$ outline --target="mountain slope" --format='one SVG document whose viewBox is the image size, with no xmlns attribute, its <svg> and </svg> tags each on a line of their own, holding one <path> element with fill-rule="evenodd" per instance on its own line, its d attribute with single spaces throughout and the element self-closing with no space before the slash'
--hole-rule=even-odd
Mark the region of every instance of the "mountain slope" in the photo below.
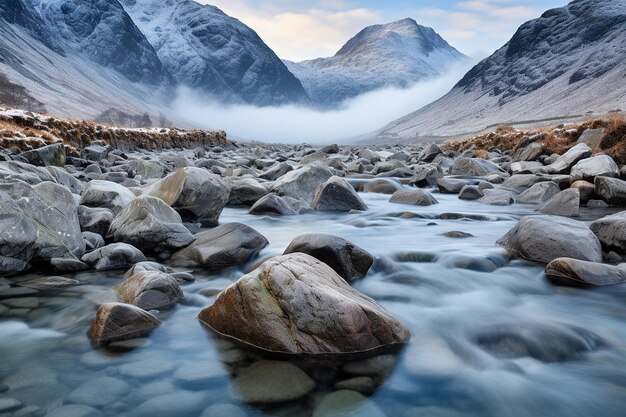
<svg viewBox="0 0 626 417">
<path fill-rule="evenodd" d="M 191 0 L 121 0 L 124 6 L 155 48 L 160 59 L 178 83 L 223 100 L 244 102 L 259 105 L 273 105 L 307 101 L 306 93 L 298 80 L 252 29 L 213 6 L 199 4 Z"/>
<path fill-rule="evenodd" d="M 382 139 L 415 139 L 419 137 L 450 136 L 479 131 L 497 123 L 507 123 L 585 115 L 589 112 L 604 113 L 617 109 L 626 109 L 626 3 L 609 0 L 577 0 L 564 7 L 547 11 L 539 18 L 523 24 L 508 43 L 470 70 L 450 92 L 439 100 L 392 123 L 370 137 Z"/>
<path fill-rule="evenodd" d="M 94 118 L 100 113 L 112 107 L 122 111 L 135 114 L 145 112 L 158 113 L 163 107 L 158 104 L 168 94 L 172 86 L 162 81 L 167 75 L 157 68 L 155 72 L 149 64 L 143 65 L 146 54 L 135 57 L 130 54 L 129 59 L 120 66 L 102 66 L 85 51 L 77 51 L 80 38 L 74 31 L 71 39 L 67 40 L 45 19 L 39 14 L 39 4 L 46 8 L 54 3 L 37 1 L 37 6 L 24 0 L 8 0 L 0 4 L 0 73 L 13 83 L 26 88 L 29 95 L 46 106 L 47 110 L 55 114 L 83 118 Z M 100 45 L 102 56 L 110 56 L 110 52 L 123 45 L 123 38 L 115 38 L 126 33 L 118 27 L 114 37 Z M 157 85 L 133 82 L 128 78 L 136 68 L 135 78 L 162 83 Z M 81 2 L 72 3 L 81 4 L 91 11 L 97 2 Z M 92 22 L 102 22 L 99 17 L 92 21 L 84 22 L 88 28 L 98 27 Z M 59 6 L 63 2 L 55 1 L 54 6 Z M 126 48 L 132 51 L 133 43 Z M 87 31 L 83 38 L 88 37 Z"/>
<path fill-rule="evenodd" d="M 442 74 L 455 62 L 463 58 L 462 54 L 452 47 L 432 29 L 419 25 L 412 19 L 404 19 L 390 24 L 370 26 L 364 29 L 346 43 L 333 57 L 323 58 L 297 63 L 286 61 L 287 66 L 302 82 L 313 102 L 323 106 L 337 104 L 344 100 L 381 87 L 396 87 L 403 88 L 417 81 L 434 77 Z"/>
</svg>

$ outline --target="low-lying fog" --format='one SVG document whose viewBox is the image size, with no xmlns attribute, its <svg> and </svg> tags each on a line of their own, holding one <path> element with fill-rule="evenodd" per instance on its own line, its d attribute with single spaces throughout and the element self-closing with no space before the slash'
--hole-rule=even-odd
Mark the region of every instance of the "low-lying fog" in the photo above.
<svg viewBox="0 0 626 417">
<path fill-rule="evenodd" d="M 444 76 L 415 84 L 407 89 L 388 88 L 374 91 L 346 101 L 338 110 L 320 111 L 306 107 L 291 105 L 275 107 L 258 107 L 250 105 L 226 105 L 201 98 L 189 89 L 180 89 L 172 106 L 177 116 L 201 128 L 225 130 L 231 138 L 242 140 L 254 140 L 275 143 L 316 143 L 347 142 L 356 137 L 370 133 L 381 128 L 387 124 L 420 108 L 436 100 L 447 93 L 461 78 L 476 61 L 468 60 L 464 65 L 456 67 Z"/>
</svg>

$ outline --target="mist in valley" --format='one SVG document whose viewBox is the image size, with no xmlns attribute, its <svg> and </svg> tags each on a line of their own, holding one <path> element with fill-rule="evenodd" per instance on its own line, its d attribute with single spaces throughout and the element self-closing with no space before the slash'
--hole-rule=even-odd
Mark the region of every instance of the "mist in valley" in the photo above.
<svg viewBox="0 0 626 417">
<path fill-rule="evenodd" d="M 251 105 L 230 105 L 208 100 L 187 88 L 179 88 L 177 96 L 172 105 L 173 110 L 177 117 L 199 128 L 225 130 L 231 139 L 277 143 L 305 143 L 322 144 L 333 142 L 350 143 L 360 136 L 376 131 L 391 122 L 436 100 L 447 93 L 478 60 L 473 59 L 455 67 L 442 77 L 419 82 L 406 89 L 390 88 L 376 90 L 346 101 L 338 109 L 322 111 L 303 106 L 289 105 L 274 107 L 259 107 Z"/>
</svg>

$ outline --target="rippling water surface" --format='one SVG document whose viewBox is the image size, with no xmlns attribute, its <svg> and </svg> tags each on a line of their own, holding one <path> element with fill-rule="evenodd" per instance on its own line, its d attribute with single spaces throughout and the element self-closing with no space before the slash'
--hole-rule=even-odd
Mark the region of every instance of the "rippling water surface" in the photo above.
<svg viewBox="0 0 626 417">
<path fill-rule="evenodd" d="M 115 299 L 111 288 L 121 280 L 124 272 L 84 273 L 73 276 L 81 285 L 57 290 L 38 291 L 0 284 L 0 398 L 7 397 L 48 410 L 63 404 L 87 404 L 106 416 L 134 415 L 167 416 L 225 415 L 243 415 L 310 416 L 324 395 L 334 390 L 337 382 L 365 374 L 372 385 L 368 401 L 355 405 L 354 415 L 419 416 L 527 416 L 608 417 L 626 415 L 626 286 L 588 289 L 557 287 L 546 281 L 541 265 L 506 258 L 504 251 L 494 243 L 524 215 L 533 214 L 534 206 L 494 207 L 437 194 L 440 204 L 424 208 L 387 203 L 389 195 L 361 194 L 371 209 L 360 214 L 314 214 L 277 218 L 249 216 L 244 209 L 225 209 L 220 222 L 244 222 L 266 236 L 270 243 L 257 260 L 243 268 L 212 274 L 199 270 L 193 272 L 197 282 L 184 286 L 186 300 L 174 309 L 158 314 L 163 323 L 150 337 L 131 346 L 119 346 L 115 352 L 95 351 L 85 335 L 99 303 Z M 371 252 L 378 259 L 368 276 L 353 285 L 379 302 L 411 328 L 412 340 L 401 352 L 355 363 L 298 364 L 317 382 L 315 391 L 299 401 L 269 406 L 246 406 L 232 384 L 232 375 L 258 357 L 212 337 L 196 320 L 199 310 L 213 302 L 215 295 L 263 259 L 280 254 L 294 237 L 307 232 L 330 233 L 342 236 Z M 583 209 L 581 220 L 590 221 L 608 213 Z M 441 236 L 450 230 L 471 233 L 474 237 L 457 239 Z M 36 276 L 11 277 L 16 283 Z M 238 407 L 215 408 L 220 404 L 230 404 Z"/>
</svg>

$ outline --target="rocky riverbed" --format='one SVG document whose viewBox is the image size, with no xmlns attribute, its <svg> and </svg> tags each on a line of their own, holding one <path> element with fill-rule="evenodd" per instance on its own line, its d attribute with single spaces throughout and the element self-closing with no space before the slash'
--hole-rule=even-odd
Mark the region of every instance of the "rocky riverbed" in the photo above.
<svg viewBox="0 0 626 417">
<path fill-rule="evenodd" d="M 1 154 L 0 172 L 0 416 L 361 416 L 621 416 L 626 398 L 626 286 L 626 211 L 626 170 L 608 156 L 596 153 L 583 141 L 561 155 L 548 155 L 531 140 L 513 152 L 492 151 L 482 160 L 470 150 L 461 154 L 437 145 L 361 147 L 222 144 L 175 150 L 123 152 L 96 141 L 70 157 L 62 144 Z"/>
</svg>

